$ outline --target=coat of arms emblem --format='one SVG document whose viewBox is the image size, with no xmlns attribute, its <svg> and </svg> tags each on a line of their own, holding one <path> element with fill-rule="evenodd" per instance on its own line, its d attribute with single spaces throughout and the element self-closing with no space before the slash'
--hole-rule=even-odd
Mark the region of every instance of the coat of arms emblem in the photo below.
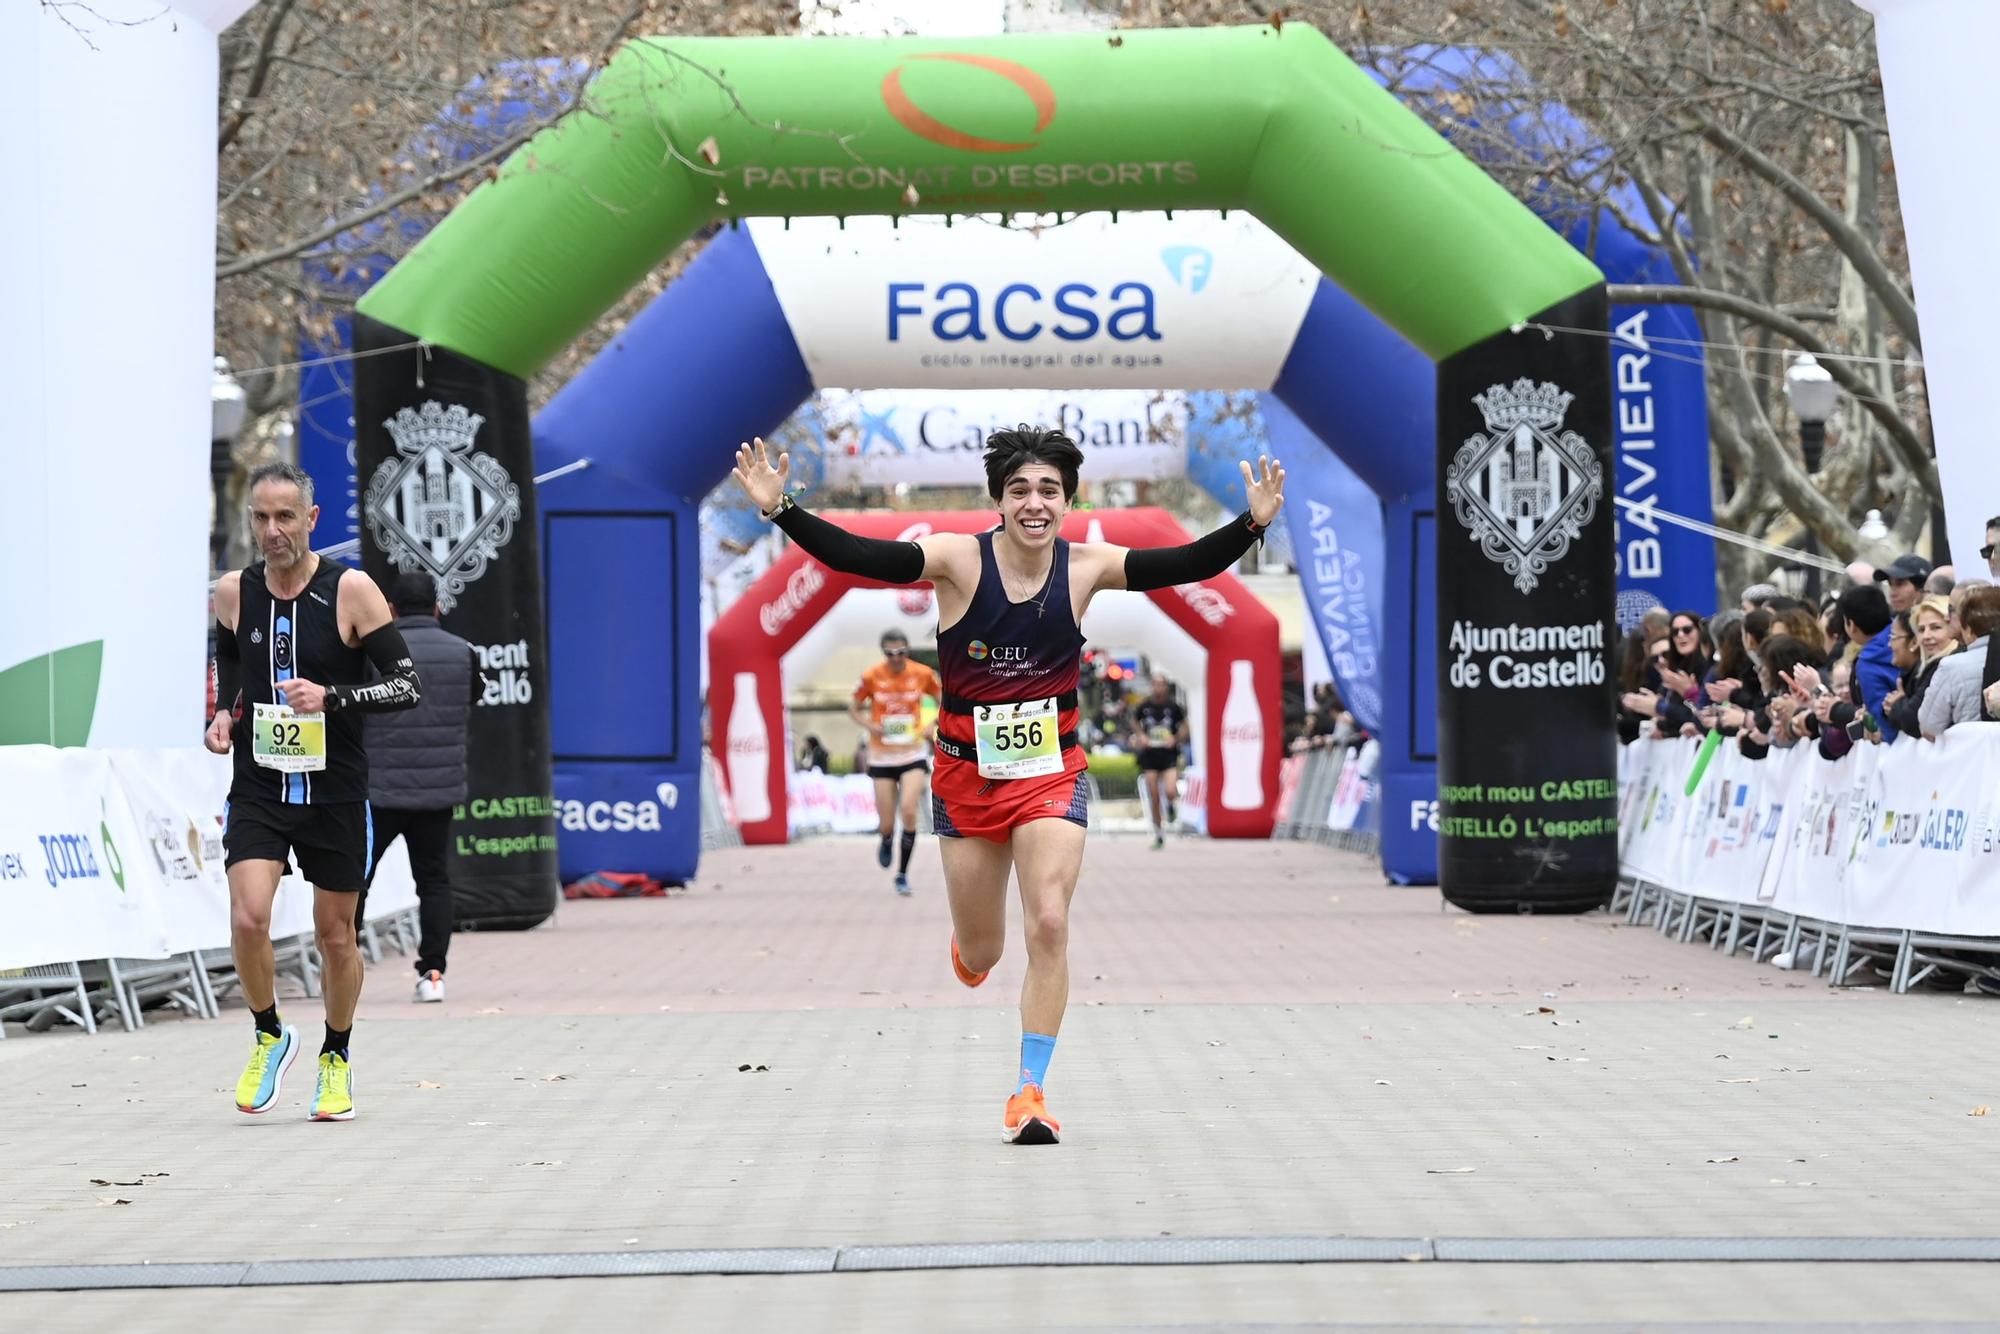
<svg viewBox="0 0 2000 1334">
<path fill-rule="evenodd" d="M 419 409 L 403 408 L 385 423 L 398 451 L 379 465 L 369 483 L 365 506 L 368 523 L 379 545 L 399 569 L 427 571 L 437 583 L 439 606 L 449 612 L 468 584 L 478 579 L 508 540 L 521 513 L 519 488 L 496 460 L 471 448 L 484 418 L 462 406 L 426 401 Z"/>
<path fill-rule="evenodd" d="M 1592 516 L 1603 489 L 1602 469 L 1591 446 L 1576 432 L 1562 429 L 1573 395 L 1550 383 L 1520 379 L 1473 396 L 1489 429 L 1464 441 L 1446 470 L 1446 491 L 1457 515 L 1488 558 L 1502 564 L 1521 593 L 1530 592 L 1551 563 L 1561 558 Z"/>
</svg>

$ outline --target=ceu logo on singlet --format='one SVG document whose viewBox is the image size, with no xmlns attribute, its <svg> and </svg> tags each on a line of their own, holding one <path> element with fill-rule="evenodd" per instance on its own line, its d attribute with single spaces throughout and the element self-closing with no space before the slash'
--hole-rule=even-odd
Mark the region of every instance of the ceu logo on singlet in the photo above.
<svg viewBox="0 0 2000 1334">
<path fill-rule="evenodd" d="M 983 641 L 975 639 L 967 647 L 967 656 L 975 661 L 984 661 L 988 656 L 989 651 L 988 647 Z"/>
</svg>

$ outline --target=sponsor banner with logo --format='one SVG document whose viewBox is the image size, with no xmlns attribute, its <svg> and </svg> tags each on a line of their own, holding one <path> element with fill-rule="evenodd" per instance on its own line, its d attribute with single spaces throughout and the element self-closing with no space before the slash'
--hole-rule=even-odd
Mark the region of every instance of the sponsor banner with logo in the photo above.
<svg viewBox="0 0 2000 1334">
<path fill-rule="evenodd" d="M 794 771 L 788 784 L 788 823 L 792 836 L 820 830 L 838 833 L 862 833 L 879 829 L 874 780 L 865 774 L 833 775 L 817 771 Z"/>
<path fill-rule="evenodd" d="M 0 968 L 105 957 L 159 958 L 169 953 L 168 934 L 153 879 L 142 872 L 138 833 L 123 793 L 113 781 L 110 760 L 103 752 L 33 746 L 0 748 L 0 780 L 9 798 L 0 807 Z"/>
<path fill-rule="evenodd" d="M 1728 744 L 1716 753 L 1691 797 L 1684 792 L 1700 744 L 1692 740 L 1633 743 L 1621 754 L 1622 873 L 1701 898 L 1765 906 L 1779 911 L 1848 925 L 1976 936 L 2000 936 L 2000 724 L 1954 726 L 1938 743 L 1859 747 L 1839 761 L 1827 762 L 1805 744 L 1754 762 Z"/>
<path fill-rule="evenodd" d="M 1438 577 L 1440 877 L 1445 898 L 1470 909 L 1580 911 L 1607 901 L 1616 878 L 1616 754 L 1608 652 L 1614 628 L 1611 508 L 1606 484 L 1612 468 L 1609 358 L 1603 339 L 1583 334 L 1501 334 L 1439 364 Z M 1536 322 L 1565 329 L 1605 329 L 1606 301 L 1600 285 L 1535 316 Z"/>
<path fill-rule="evenodd" d="M 752 218 L 747 224 L 814 382 L 818 386 L 1009 388 L 1027 381 L 1053 388 L 1268 389 L 1289 352 L 1319 278 L 1318 270 L 1249 213 L 1082 214 L 1056 225 L 1024 229 L 971 218 L 952 226 L 935 218 Z"/>
<path fill-rule="evenodd" d="M 1282 513 L 1291 531 L 1294 559 L 1308 611 L 1344 705 L 1373 736 L 1384 735 L 1380 660 L 1382 644 L 1385 537 L 1381 502 L 1372 490 L 1275 396 L 1265 395 L 1260 403 L 1274 453 L 1283 460 L 1288 474 L 1286 503 Z"/>
<path fill-rule="evenodd" d="M 414 348 L 399 330 L 357 316 L 354 330 L 357 349 L 381 364 L 357 386 L 357 468 L 363 480 L 364 568 L 386 589 L 400 570 L 425 571 L 436 580 L 445 627 L 476 645 L 481 674 L 468 750 L 469 801 L 453 828 L 452 873 L 459 922 L 521 928 L 543 920 L 558 902 L 556 809 L 551 772 L 546 654 L 529 431 L 524 382 L 437 347 Z"/>
<path fill-rule="evenodd" d="M 1092 481 L 1178 477 L 1186 471 L 1188 413 L 1186 396 L 1178 392 L 1139 390 L 1057 391 L 1008 389 L 929 393 L 909 390 L 821 391 L 814 417 L 821 433 L 811 440 L 823 454 L 818 468 L 827 485 L 985 485 L 982 455 L 988 435 L 1024 423 L 1065 429 L 1085 453 L 1084 475 Z M 794 452 L 794 471 L 802 460 Z"/>
<path fill-rule="evenodd" d="M 222 818 L 231 771 L 229 761 L 196 748 L 109 751 L 16 746 L 0 748 L 0 785 L 10 796 L 0 808 L 0 968 L 107 958 L 159 958 L 193 949 L 227 949 L 231 936 L 227 879 L 223 865 Z M 400 843 L 384 859 L 367 907 L 370 921 L 402 910 L 417 902 Z M 312 932 L 312 889 L 290 873 L 281 881 L 273 912 L 273 939 Z"/>
<path fill-rule="evenodd" d="M 1659 518 L 1662 512 L 1707 521 L 1713 518 L 1705 368 L 1700 353 L 1701 327 L 1693 311 L 1669 306 L 1616 306 L 1612 312 L 1614 398 L 1617 613 L 1620 632 L 1632 630 L 1652 607 L 1684 608 L 1716 605 L 1716 550 L 1713 538 Z"/>
</svg>

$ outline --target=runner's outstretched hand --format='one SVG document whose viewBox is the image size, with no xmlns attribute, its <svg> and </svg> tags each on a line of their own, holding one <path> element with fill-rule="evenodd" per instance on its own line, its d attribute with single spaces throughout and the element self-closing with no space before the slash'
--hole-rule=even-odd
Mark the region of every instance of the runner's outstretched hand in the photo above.
<svg viewBox="0 0 2000 1334">
<path fill-rule="evenodd" d="M 1257 471 L 1248 461 L 1240 461 L 1239 466 L 1243 475 L 1248 505 L 1253 521 L 1261 527 L 1270 525 L 1283 504 L 1284 471 L 1281 464 L 1267 456 L 1259 455 Z"/>
<path fill-rule="evenodd" d="M 768 512 L 776 506 L 784 494 L 790 468 L 789 453 L 780 453 L 774 468 L 764 441 L 758 436 L 752 443 L 740 445 L 732 475 L 738 484 L 761 512 Z"/>
</svg>

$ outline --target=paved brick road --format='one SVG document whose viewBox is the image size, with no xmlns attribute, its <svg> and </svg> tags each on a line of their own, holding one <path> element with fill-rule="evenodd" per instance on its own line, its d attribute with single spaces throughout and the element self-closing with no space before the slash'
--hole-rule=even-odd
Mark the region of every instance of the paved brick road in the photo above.
<svg viewBox="0 0 2000 1334">
<path fill-rule="evenodd" d="M 1017 1037 L 1018 949 L 978 993 L 949 981 L 934 862 L 910 901 L 891 894 L 865 840 L 714 855 L 697 889 L 671 900 L 567 904 L 552 930 L 460 938 L 446 1006 L 409 1005 L 400 961 L 375 968 L 356 1041 L 359 1120 L 316 1127 L 294 1107 L 254 1121 L 227 1106 L 248 1024 L 159 1023 L 136 1035 L 8 1039 L 0 1053 L 0 1264 L 364 1257 L 1151 1237 L 1983 1237 L 2000 1233 L 2000 1116 L 1968 1113 L 2000 1102 L 1995 1007 L 1979 999 L 1843 991 L 1598 919 L 1475 918 L 1438 911 L 1435 892 L 1382 888 L 1359 859 L 1294 845 L 1185 843 L 1153 854 L 1141 838 L 1096 840 L 1075 917 L 1075 1001 L 1051 1078 L 1066 1143 L 1042 1154 L 1002 1148 L 996 1133 Z M 908 1329 L 1136 1325 L 1218 1321 L 1571 1321 L 1672 1318 L 1986 1320 L 1996 1308 L 1994 1265 L 1378 1265 L 1374 1264 L 643 1279 L 0 1296 L 0 1328 L 211 1327 L 214 1323 L 421 1322 L 452 1328 L 661 1328 L 668 1308 L 689 1328 Z"/>
</svg>

